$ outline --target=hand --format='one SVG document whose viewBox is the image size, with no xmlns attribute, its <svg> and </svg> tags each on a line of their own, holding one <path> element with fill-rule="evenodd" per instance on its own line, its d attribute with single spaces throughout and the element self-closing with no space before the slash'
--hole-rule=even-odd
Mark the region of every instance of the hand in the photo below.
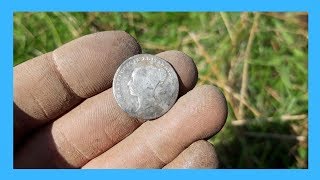
<svg viewBox="0 0 320 180">
<path fill-rule="evenodd" d="M 203 140 L 217 133 L 224 125 L 227 114 L 227 110 L 225 98 L 217 88 L 207 85 L 195 87 L 197 79 L 197 69 L 191 58 L 179 51 L 167 51 L 156 55 L 168 61 L 176 71 L 180 82 L 179 99 L 170 111 L 156 120 L 144 122 L 128 116 L 117 104 L 113 96 L 111 87 L 113 76 L 117 68 L 125 59 L 141 52 L 141 48 L 134 38 L 122 31 L 110 31 L 91 34 L 70 42 L 55 50 L 18 65 L 14 69 L 14 137 L 15 151 L 14 164 L 15 168 L 173 168 L 216 168 L 218 163 L 214 149 L 208 142 Z"/>
</svg>

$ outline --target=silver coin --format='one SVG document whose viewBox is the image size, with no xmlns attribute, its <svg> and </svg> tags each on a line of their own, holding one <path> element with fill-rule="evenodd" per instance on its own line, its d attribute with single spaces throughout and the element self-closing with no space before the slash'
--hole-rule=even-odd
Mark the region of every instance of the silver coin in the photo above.
<svg viewBox="0 0 320 180">
<path fill-rule="evenodd" d="M 177 98 L 179 89 L 179 84 L 177 76 L 170 64 L 161 58 L 153 55 L 145 54 L 140 54 L 131 57 L 122 63 L 116 72 L 113 81 L 113 94 L 119 106 L 132 117 L 148 120 L 157 118 L 165 114 L 174 104 Z"/>
</svg>

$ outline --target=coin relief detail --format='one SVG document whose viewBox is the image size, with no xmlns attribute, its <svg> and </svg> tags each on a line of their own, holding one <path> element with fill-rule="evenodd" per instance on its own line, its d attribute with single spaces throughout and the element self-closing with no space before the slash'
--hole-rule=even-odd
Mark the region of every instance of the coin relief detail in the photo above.
<svg viewBox="0 0 320 180">
<path fill-rule="evenodd" d="M 145 54 L 140 54 L 129 58 L 120 65 L 115 74 L 113 81 L 113 94 L 119 106 L 132 117 L 149 120 L 150 119 L 154 119 L 159 117 L 166 113 L 174 104 L 177 98 L 179 90 L 179 84 L 177 76 L 170 64 L 161 58 L 153 55 Z"/>
</svg>

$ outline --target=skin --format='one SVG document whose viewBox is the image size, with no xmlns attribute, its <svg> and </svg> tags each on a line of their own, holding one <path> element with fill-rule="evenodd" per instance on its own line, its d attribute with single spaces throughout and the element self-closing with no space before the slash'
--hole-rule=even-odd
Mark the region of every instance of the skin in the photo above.
<svg viewBox="0 0 320 180">
<path fill-rule="evenodd" d="M 123 31 L 106 31 L 85 36 L 70 42 L 53 51 L 30 60 L 14 67 L 14 142 L 15 146 L 14 167 L 19 168 L 214 168 L 218 166 L 217 156 L 212 146 L 208 142 L 203 140 L 219 132 L 225 123 L 227 115 L 227 108 L 224 96 L 216 87 L 207 85 L 195 87 L 197 79 L 197 69 L 192 59 L 184 53 L 177 51 L 165 51 L 156 55 L 166 60 L 173 66 L 179 78 L 179 98 L 175 105 L 163 116 L 155 120 L 146 122 L 128 116 L 117 104 L 113 96 L 111 86 L 114 73 L 123 61 L 132 56 L 141 53 L 141 48 L 135 39 Z"/>
</svg>

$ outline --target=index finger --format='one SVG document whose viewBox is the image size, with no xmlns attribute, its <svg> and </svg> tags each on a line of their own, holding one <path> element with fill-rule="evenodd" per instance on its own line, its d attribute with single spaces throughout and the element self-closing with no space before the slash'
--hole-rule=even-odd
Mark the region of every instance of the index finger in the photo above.
<svg viewBox="0 0 320 180">
<path fill-rule="evenodd" d="M 19 143 L 23 137 L 31 130 L 57 118 L 65 113 L 85 99 L 97 94 L 111 87 L 113 76 L 118 66 L 127 58 L 141 52 L 141 48 L 135 39 L 124 31 L 107 31 L 98 33 L 87 35 L 68 43 L 53 51 L 30 60 L 14 67 L 14 138 L 15 144 Z"/>
</svg>

